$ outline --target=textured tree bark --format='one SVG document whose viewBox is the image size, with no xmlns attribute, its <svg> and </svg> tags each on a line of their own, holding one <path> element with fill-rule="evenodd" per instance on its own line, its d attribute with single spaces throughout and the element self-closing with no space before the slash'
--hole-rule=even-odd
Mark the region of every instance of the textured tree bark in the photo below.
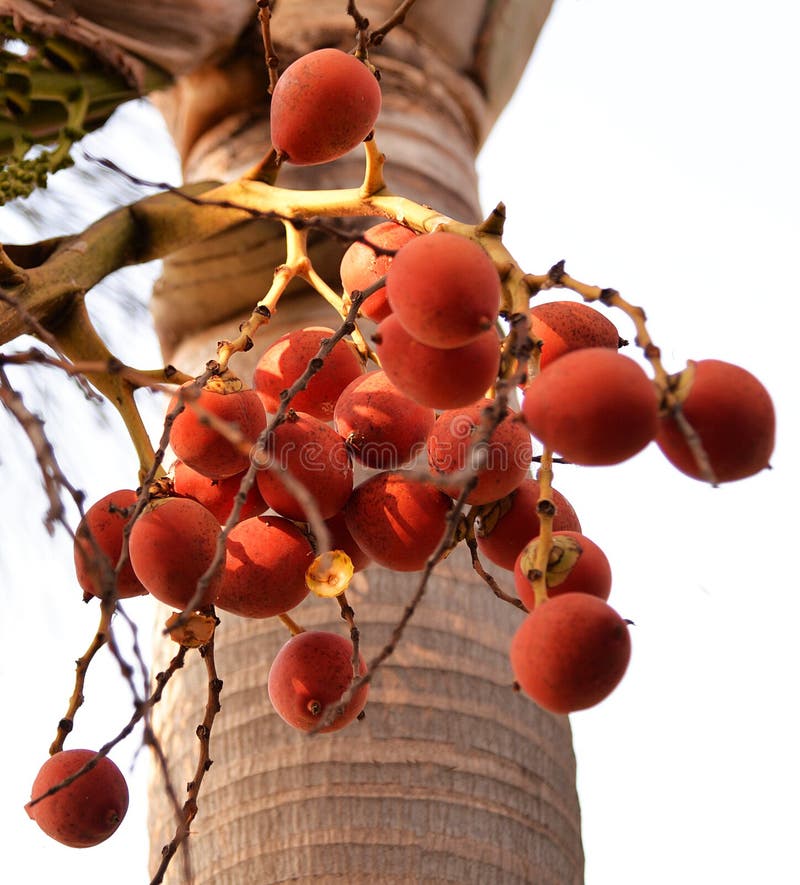
<svg viewBox="0 0 800 885">
<path fill-rule="evenodd" d="M 269 706 L 265 682 L 271 658 L 288 635 L 282 623 L 248 621 L 225 615 L 217 635 L 217 663 L 225 687 L 211 742 L 213 766 L 206 778 L 190 843 L 193 883 L 224 885 L 294 881 L 366 883 L 429 882 L 577 885 L 584 879 L 574 761 L 568 719 L 547 714 L 513 690 L 506 650 L 521 613 L 494 598 L 459 552 L 443 563 L 402 639 L 372 685 L 365 719 L 337 733 L 309 738 L 288 728 Z M 473 158 L 514 87 L 549 9 L 549 0 L 471 0 L 457 4 L 419 0 L 404 27 L 393 32 L 373 58 L 383 72 L 384 107 L 377 128 L 378 145 L 387 156 L 388 186 L 467 222 L 480 217 Z M 283 260 L 282 241 L 270 223 L 257 222 L 170 258 L 154 296 L 153 309 L 166 357 L 184 370 L 195 370 L 213 356 L 216 339 L 231 336 L 239 320 L 268 287 L 274 266 Z M 262 48 L 252 32 L 225 61 L 196 68 L 159 100 L 182 154 L 187 179 L 228 179 L 262 156 L 268 134 Z M 195 654 L 156 710 L 155 722 L 179 791 L 192 776 L 207 673 Z M 278 1 L 272 30 L 282 63 L 319 45 L 351 46 L 352 34 L 342 0 Z M 348 595 L 356 614 L 366 660 L 384 646 L 414 591 L 417 576 L 392 574 L 375 567 L 355 580 Z M 270 339 L 299 324 L 336 324 L 336 314 L 316 297 L 297 290 L 285 300 L 252 354 L 237 356 L 231 366 L 244 376 Z M 363 160 L 358 152 L 332 165 L 282 171 L 282 185 L 328 187 L 358 184 Z M 174 817 L 157 775 L 151 789 L 152 866 L 174 830 Z M 335 603 L 312 599 L 292 613 L 305 628 L 345 629 Z M 340 247 L 320 243 L 314 261 L 335 282 Z M 358 4 L 374 25 L 384 20 L 395 5 L 393 1 Z M 165 881 L 184 882 L 183 867 L 177 857 Z"/>
</svg>

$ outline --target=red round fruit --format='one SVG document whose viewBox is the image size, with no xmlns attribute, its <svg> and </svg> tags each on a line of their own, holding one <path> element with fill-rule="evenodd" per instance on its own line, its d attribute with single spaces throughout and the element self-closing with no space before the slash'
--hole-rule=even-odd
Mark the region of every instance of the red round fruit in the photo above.
<svg viewBox="0 0 800 885">
<path fill-rule="evenodd" d="M 434 424 L 435 416 L 432 408 L 421 406 L 394 386 L 382 370 L 367 373 L 352 381 L 339 397 L 334 412 L 334 424 L 338 433 L 345 439 L 349 450 L 360 463 L 375 469 L 396 469 L 411 460 L 424 449 L 425 441 Z"/>
<path fill-rule="evenodd" d="M 270 113 L 271 140 L 273 147 L 291 163 L 298 165 L 314 165 L 335 160 L 359 145 L 373 129 L 381 107 L 381 93 L 376 77 L 360 60 L 337 49 L 325 48 L 308 53 L 291 64 L 279 78 L 272 94 Z"/>
<path fill-rule="evenodd" d="M 117 766 L 107 757 L 100 757 L 94 766 L 65 787 L 33 804 L 26 805 L 27 813 L 47 835 L 66 846 L 78 848 L 92 847 L 106 840 L 116 831 L 127 812 L 129 797 L 126 781 Z M 32 785 L 31 800 L 36 799 L 75 773 L 96 756 L 96 752 L 86 749 L 72 749 L 58 752 L 51 756 L 40 769 Z"/>
<path fill-rule="evenodd" d="M 359 546 L 348 530 L 344 512 L 340 512 L 324 522 L 329 532 L 329 542 L 328 547 L 330 551 L 341 550 L 348 555 L 352 563 L 354 572 L 361 571 L 371 563 L 371 558 Z"/>
<path fill-rule="evenodd" d="M 212 479 L 220 479 L 240 473 L 248 468 L 250 447 L 254 444 L 266 426 L 266 412 L 258 396 L 252 389 L 243 389 L 224 393 L 203 387 L 198 398 L 187 400 L 184 410 L 175 417 L 170 433 L 170 443 L 176 457 L 193 469 Z M 231 425 L 243 438 L 243 443 L 235 444 L 209 425 L 195 409 L 194 405 Z M 173 412 L 179 402 L 177 394 L 171 400 L 168 411 Z M 188 382 L 183 389 L 190 387 L 194 382 Z"/>
<path fill-rule="evenodd" d="M 386 289 L 391 309 L 407 332 L 418 341 L 431 347 L 450 349 L 466 345 L 494 326 L 500 306 L 501 288 L 497 270 L 485 250 L 474 241 L 450 232 L 439 231 L 413 238 L 395 255 L 387 274 Z"/>
<path fill-rule="evenodd" d="M 175 608 L 184 609 L 194 597 L 198 582 L 214 560 L 221 531 L 219 523 L 214 515 L 199 503 L 189 498 L 161 498 L 151 502 L 132 526 L 129 542 L 130 559 L 136 576 L 156 599 Z M 207 587 L 195 608 L 202 608 L 214 603 L 221 576 L 220 568 Z"/>
<path fill-rule="evenodd" d="M 468 405 L 484 395 L 496 380 L 500 362 L 500 340 L 494 328 L 482 333 L 477 339 L 462 347 L 447 349 L 434 348 L 417 341 L 404 329 L 395 315 L 391 314 L 381 322 L 373 337 L 378 357 L 387 376 L 395 386 L 418 403 L 436 409 L 450 409 Z"/>
<path fill-rule="evenodd" d="M 595 308 L 580 302 L 556 301 L 537 305 L 530 310 L 531 328 L 531 336 L 539 338 L 542 342 L 540 369 L 544 369 L 562 355 L 573 350 L 591 347 L 603 347 L 617 350 L 620 344 L 620 337 L 618 331 L 612 322 Z"/>
<path fill-rule="evenodd" d="M 176 496 L 194 499 L 212 512 L 220 524 L 225 524 L 233 508 L 235 499 L 246 471 L 220 480 L 211 479 L 195 471 L 181 461 L 176 461 L 173 470 L 173 491 Z M 238 522 L 259 515 L 264 512 L 267 508 L 254 481 L 246 496 L 239 513 Z"/>
<path fill-rule="evenodd" d="M 288 475 L 302 486 L 316 505 L 323 520 L 333 516 L 342 509 L 353 488 L 353 471 L 350 456 L 344 441 L 329 425 L 307 414 L 290 411 L 285 421 L 278 425 L 267 438 L 265 451 L 253 455 L 259 468 L 256 479 L 261 495 L 271 508 L 283 516 L 300 521 L 308 521 L 308 515 L 302 499 L 283 478 Z"/>
<path fill-rule="evenodd" d="M 300 603 L 309 592 L 305 580 L 305 574 L 314 557 L 309 541 L 293 523 L 281 517 L 263 516 L 244 520 L 231 529 L 226 542 L 226 558 L 216 602 L 218 608 L 247 618 L 265 618 L 285 613 Z"/>
<path fill-rule="evenodd" d="M 547 446 L 571 462 L 584 465 L 610 465 L 624 461 L 641 451 L 655 437 L 658 425 L 658 402 L 654 386 L 640 366 L 631 359 L 607 348 L 586 348 L 565 354 L 530 381 L 524 397 L 522 411 L 531 433 Z"/>
<path fill-rule="evenodd" d="M 591 707 L 606 698 L 620 682 L 628 666 L 631 650 L 630 634 L 626 622 L 604 601 L 595 596 L 582 593 L 569 593 L 554 598 L 537 607 L 524 620 L 512 640 L 510 658 L 515 679 L 523 691 L 543 708 L 554 713 L 565 714 Z"/>
<path fill-rule="evenodd" d="M 445 411 L 437 418 L 427 444 L 429 462 L 432 469 L 443 476 L 483 464 L 477 475 L 477 483 L 465 499 L 467 504 L 484 504 L 504 498 L 520 485 L 529 473 L 532 459 L 532 449 L 530 436 L 524 424 L 515 419 L 515 413 L 508 411 L 493 431 L 486 444 L 479 448 L 473 445 L 482 422 L 483 411 L 492 406 L 492 400 L 484 399 L 465 408 Z M 457 498 L 461 491 L 457 485 L 443 489 L 452 497 Z"/>
<path fill-rule="evenodd" d="M 697 435 L 708 458 L 717 482 L 728 482 L 752 476 L 767 467 L 774 447 L 775 429 L 775 411 L 769 393 L 757 378 L 741 367 L 722 361 L 710 359 L 690 363 L 683 379 L 685 389 L 678 388 L 683 414 Z M 661 418 L 656 442 L 669 461 L 684 473 L 696 479 L 705 479 L 679 425 L 670 414 Z"/>
<path fill-rule="evenodd" d="M 555 531 L 553 537 L 546 578 L 546 585 L 549 599 L 568 592 L 586 593 L 605 600 L 609 597 L 611 588 L 611 569 L 607 558 L 600 547 L 584 535 L 571 531 Z M 536 552 L 540 539 L 536 537 L 527 543 L 520 552 L 514 564 L 514 579 L 518 596 L 528 610 L 533 610 L 536 604 L 532 583 L 529 573 L 534 567 Z"/>
<path fill-rule="evenodd" d="M 281 400 L 280 393 L 289 388 L 305 372 L 310 361 L 316 357 L 323 340 L 332 336 L 335 331 L 327 327 L 312 326 L 290 332 L 277 339 L 259 358 L 253 377 L 253 386 L 260 396 L 268 412 L 277 413 Z M 331 421 L 337 399 L 348 384 L 364 372 L 364 367 L 353 345 L 343 338 L 336 344 L 318 372 L 312 376 L 306 388 L 293 397 L 290 404 L 293 409 L 307 413 L 323 421 Z"/>
<path fill-rule="evenodd" d="M 344 510 L 347 527 L 358 546 L 377 563 L 396 571 L 416 571 L 423 568 L 443 537 L 452 502 L 447 496 L 430 483 L 417 480 L 403 474 L 386 471 L 372 476 L 355 488 Z"/>
<path fill-rule="evenodd" d="M 507 509 L 494 521 L 490 519 L 491 514 L 481 517 L 476 535 L 479 551 L 495 564 L 512 572 L 518 555 L 527 543 L 540 532 L 540 523 L 537 509 L 540 492 L 539 482 L 528 476 L 510 497 Z M 581 524 L 569 501 L 558 490 L 552 489 L 552 500 L 556 510 L 553 520 L 553 531 L 581 532 Z"/>
<path fill-rule="evenodd" d="M 355 291 L 365 290 L 386 274 L 393 258 L 392 254 L 378 253 L 366 243 L 372 243 L 381 248 L 386 249 L 398 250 L 417 235 L 414 231 L 396 222 L 388 221 L 373 226 L 363 233 L 365 242 L 357 241 L 351 244 L 343 256 L 340 267 L 341 281 L 345 292 L 349 297 Z M 375 322 L 379 322 L 389 315 L 391 309 L 386 296 L 385 284 L 369 296 L 362 304 L 360 309 L 362 314 Z"/>
<path fill-rule="evenodd" d="M 90 595 L 103 597 L 102 572 L 95 566 L 96 554 L 90 535 L 108 559 L 110 569 L 115 569 L 123 547 L 124 530 L 128 520 L 125 511 L 131 511 L 138 498 L 137 492 L 129 489 L 121 489 L 108 494 L 96 502 L 87 510 L 76 531 L 74 543 L 74 560 L 77 579 L 88 600 Z M 137 578 L 128 559 L 122 567 L 116 579 L 116 591 L 119 598 L 124 599 L 146 594 L 147 590 Z"/>
<path fill-rule="evenodd" d="M 274 659 L 268 675 L 268 691 L 270 700 L 276 712 L 290 725 L 302 731 L 310 731 L 316 727 L 324 710 L 338 701 L 349 688 L 353 680 L 353 644 L 348 638 L 326 631 L 305 631 L 294 636 L 283 645 Z M 319 730 L 325 732 L 339 730 L 354 720 L 364 708 L 368 693 L 368 682 L 358 688 L 342 713 L 329 725 Z M 367 671 L 363 660 L 359 655 L 359 676 Z"/>
</svg>

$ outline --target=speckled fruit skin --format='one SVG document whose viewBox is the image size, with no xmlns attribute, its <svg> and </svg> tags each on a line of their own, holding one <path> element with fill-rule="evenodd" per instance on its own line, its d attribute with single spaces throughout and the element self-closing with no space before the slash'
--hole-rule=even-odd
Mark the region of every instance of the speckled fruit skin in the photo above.
<svg viewBox="0 0 800 885">
<path fill-rule="evenodd" d="M 527 477 L 513 494 L 509 510 L 498 519 L 492 530 L 485 535 L 480 524 L 476 536 L 480 554 L 486 556 L 492 563 L 512 572 L 518 555 L 527 543 L 541 531 L 537 507 L 540 491 L 539 483 L 531 477 Z M 553 531 L 559 530 L 581 532 L 580 522 L 570 502 L 558 490 L 552 489 L 552 499 L 557 511 L 553 519 Z"/>
<path fill-rule="evenodd" d="M 610 320 L 596 309 L 580 302 L 556 301 L 537 305 L 531 309 L 531 336 L 539 338 L 543 343 L 540 362 L 540 369 L 544 369 L 565 353 L 573 350 L 590 347 L 605 347 L 617 351 L 620 341 L 618 330 Z"/>
<path fill-rule="evenodd" d="M 274 659 L 268 675 L 268 694 L 275 711 L 290 725 L 302 731 L 311 731 L 316 725 L 323 709 L 339 700 L 353 680 L 353 647 L 350 640 L 340 635 L 324 631 L 305 631 L 294 636 L 283 645 Z M 339 730 L 354 720 L 366 705 L 369 685 L 364 684 L 358 688 L 342 714 L 321 732 L 329 732 Z M 359 655 L 359 675 L 366 673 L 365 663 Z"/>
<path fill-rule="evenodd" d="M 524 619 L 512 640 L 510 657 L 515 679 L 525 693 L 543 708 L 557 714 L 566 714 L 591 707 L 606 698 L 620 682 L 627 668 L 631 652 L 630 634 L 626 623 L 606 602 L 594 596 L 582 593 L 570 593 L 553 598 L 537 608 Z"/>
<path fill-rule="evenodd" d="M 305 573 L 313 558 L 311 545 L 299 529 L 287 519 L 270 515 L 247 519 L 232 528 L 227 538 L 225 566 L 216 601 L 217 608 L 248 618 L 266 618 L 287 612 L 301 602 L 309 592 L 305 580 Z"/>
<path fill-rule="evenodd" d="M 290 412 L 286 421 L 279 425 L 267 439 L 266 454 L 254 456 L 259 469 L 256 479 L 261 495 L 271 508 L 281 515 L 299 521 L 309 521 L 302 503 L 282 481 L 282 476 L 288 473 L 304 487 L 316 504 L 322 519 L 330 518 L 342 509 L 353 488 L 353 472 L 351 459 L 343 439 L 329 425 L 307 414 Z"/>
<path fill-rule="evenodd" d="M 457 408 L 468 405 L 484 395 L 496 379 L 500 362 L 499 337 L 492 328 L 464 347 L 449 349 L 432 348 L 416 340 L 404 329 L 395 315 L 391 314 L 380 323 L 373 337 L 375 348 L 383 369 L 393 384 L 419 404 L 437 409 Z"/>
<path fill-rule="evenodd" d="M 523 401 L 522 412 L 531 433 L 543 443 L 573 463 L 590 466 L 612 465 L 628 459 L 646 447 L 655 437 L 658 426 L 658 400 L 654 386 L 641 367 L 631 359 L 607 348 L 587 348 L 566 353 L 530 382 Z"/>
<path fill-rule="evenodd" d="M 414 238 L 395 255 L 387 274 L 387 297 L 392 310 L 408 333 L 415 339 L 431 347 L 448 349 L 463 346 L 471 342 L 493 325 L 498 315 L 501 293 L 499 277 L 493 263 L 483 248 L 473 241 L 449 232 L 439 231 Z"/>
<path fill-rule="evenodd" d="M 384 372 L 380 370 L 364 374 L 349 384 L 338 399 L 334 412 L 334 424 L 338 433 L 345 439 L 355 459 L 366 466 L 379 470 L 396 469 L 409 461 L 424 449 L 425 441 L 434 425 L 435 415 L 433 408 L 421 406 L 393 385 Z"/>
<path fill-rule="evenodd" d="M 353 56 L 336 49 L 326 48 L 308 53 L 295 61 L 280 76 L 272 95 L 270 111 L 271 144 L 291 163 L 297 165 L 316 165 L 337 159 L 359 145 L 372 131 L 381 108 L 381 93 L 376 77 L 367 67 Z"/>
<path fill-rule="evenodd" d="M 749 477 L 768 467 L 775 440 L 775 411 L 769 393 L 757 378 L 741 367 L 722 361 L 710 359 L 695 362 L 693 381 L 682 407 L 685 417 L 699 437 L 713 469 L 717 482 L 729 482 Z M 704 479 L 678 424 L 671 416 L 665 416 L 660 421 L 656 442 L 663 453 L 676 468 L 694 479 Z"/>
<path fill-rule="evenodd" d="M 126 781 L 117 766 L 107 757 L 101 757 L 93 768 L 59 791 L 33 805 L 26 805 L 27 813 L 49 837 L 69 847 L 80 848 L 92 847 L 106 840 L 116 831 L 127 812 L 129 797 Z M 37 798 L 79 770 L 96 755 L 94 751 L 85 749 L 70 749 L 53 754 L 43 765 L 35 778 L 31 791 L 31 799 Z"/>
<path fill-rule="evenodd" d="M 445 531 L 447 517 L 452 503 L 449 497 L 432 485 L 395 472 L 386 471 L 374 475 L 355 488 L 344 510 L 347 527 L 357 544 L 377 563 L 396 571 L 416 571 L 423 568 L 428 558 L 437 547 Z"/>
<path fill-rule="evenodd" d="M 95 556 L 94 548 L 89 537 L 90 532 L 109 560 L 110 568 L 115 568 L 120 556 L 123 544 L 123 532 L 128 519 L 117 511 L 134 507 L 138 497 L 134 490 L 122 489 L 111 492 L 90 506 L 76 530 L 74 545 L 74 560 L 77 579 L 87 598 L 91 596 L 101 597 L 103 593 L 99 575 L 95 575 L 91 563 Z M 146 594 L 147 590 L 137 578 L 128 559 L 118 575 L 116 585 L 119 598 L 124 599 Z"/>
<path fill-rule="evenodd" d="M 530 435 L 524 424 L 514 418 L 516 413 L 509 411 L 490 436 L 485 467 L 479 472 L 477 483 L 465 499 L 468 504 L 484 504 L 501 499 L 518 487 L 529 473 L 532 459 L 532 448 Z M 444 411 L 437 419 L 427 441 L 428 458 L 431 469 L 444 476 L 470 466 L 476 455 L 472 448 L 472 442 L 480 425 L 483 410 L 491 406 L 493 401 L 485 398 L 464 408 Z M 461 493 L 457 485 L 443 489 L 455 499 Z"/>
<path fill-rule="evenodd" d="M 323 340 L 332 336 L 335 332 L 328 327 L 312 326 L 287 333 L 276 340 L 259 358 L 253 377 L 253 386 L 260 396 L 267 411 L 274 414 L 279 409 L 281 391 L 290 387 L 305 371 L 308 364 L 317 354 Z M 353 346 L 345 340 L 340 340 L 324 361 L 321 369 L 311 378 L 306 388 L 291 399 L 291 407 L 326 422 L 332 420 L 335 404 L 342 391 L 353 380 L 363 374 L 364 367 Z"/>
<path fill-rule="evenodd" d="M 354 242 L 349 246 L 342 259 L 340 267 L 340 275 L 344 291 L 349 295 L 358 290 L 365 290 L 386 274 L 394 256 L 387 254 L 378 254 L 364 242 Z M 417 235 L 414 231 L 398 223 L 389 221 L 378 224 L 365 231 L 363 239 L 382 248 L 398 250 Z M 392 311 L 386 296 L 385 284 L 369 296 L 362 304 L 360 309 L 362 314 L 377 323 L 383 320 Z"/>
<path fill-rule="evenodd" d="M 207 570 L 215 556 L 220 527 L 219 523 L 212 513 L 196 501 L 186 498 L 162 498 L 151 502 L 135 523 L 130 534 L 129 545 L 130 558 L 135 574 L 154 597 L 164 603 L 178 609 L 183 609 L 194 596 L 198 580 Z M 201 608 L 214 603 L 221 576 L 221 569 L 207 588 L 196 608 Z"/>
<path fill-rule="evenodd" d="M 188 404 L 174 420 L 170 434 L 170 444 L 177 458 L 198 472 L 212 479 L 221 479 L 240 473 L 249 467 L 249 456 L 247 444 L 242 448 L 235 446 L 218 432 L 203 422 L 199 414 Z M 245 389 L 225 394 L 203 388 L 195 403 L 221 420 L 235 425 L 250 445 L 254 443 L 266 426 L 266 413 L 259 397 L 252 389 Z M 170 403 L 168 412 L 172 412 L 179 402 L 176 395 Z"/>
<path fill-rule="evenodd" d="M 178 460 L 173 467 L 173 488 L 175 496 L 192 498 L 200 503 L 213 513 L 220 524 L 225 524 L 233 508 L 235 497 L 238 493 L 241 483 L 246 471 L 220 480 L 213 480 L 193 470 Z M 261 496 L 255 481 L 247 494 L 238 516 L 238 522 L 259 515 L 268 508 Z"/>
<path fill-rule="evenodd" d="M 572 531 L 554 531 L 553 536 L 565 536 L 574 540 L 582 550 L 576 563 L 563 581 L 554 586 L 548 585 L 548 597 L 553 598 L 565 593 L 576 592 L 588 593 L 606 601 L 610 595 L 612 578 L 610 565 L 605 554 L 597 544 L 582 534 Z M 519 553 L 514 564 L 514 580 L 518 596 L 528 610 L 532 611 L 536 604 L 531 583 L 521 569 L 521 561 L 527 545 Z"/>
</svg>

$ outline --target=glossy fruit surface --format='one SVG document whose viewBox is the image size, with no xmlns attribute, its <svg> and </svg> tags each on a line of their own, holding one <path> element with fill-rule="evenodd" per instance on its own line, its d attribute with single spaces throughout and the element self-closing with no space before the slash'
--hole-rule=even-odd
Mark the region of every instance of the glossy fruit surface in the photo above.
<svg viewBox="0 0 800 885">
<path fill-rule="evenodd" d="M 446 348 L 463 347 L 494 326 L 498 314 L 501 292 L 499 277 L 493 263 L 484 249 L 475 242 L 454 233 L 441 231 L 412 238 L 395 256 L 387 272 L 387 297 L 393 312 L 407 332 L 416 340 L 431 347 Z"/>
<path fill-rule="evenodd" d="M 432 470 L 442 477 L 465 470 L 472 470 L 480 466 L 476 484 L 466 498 L 467 504 L 484 504 L 501 499 L 518 487 L 529 473 L 532 459 L 532 449 L 530 436 L 524 424 L 515 419 L 515 414 L 509 410 L 492 432 L 487 441 L 478 446 L 477 441 L 480 435 L 485 410 L 492 408 L 492 400 L 482 399 L 467 407 L 442 412 L 437 419 L 427 441 L 428 459 Z M 455 499 L 460 493 L 460 485 L 443 489 Z"/>
<path fill-rule="evenodd" d="M 266 413 L 258 395 L 252 390 L 247 388 L 227 393 L 204 388 L 197 399 L 189 399 L 182 412 L 175 417 L 170 433 L 170 444 L 177 458 L 196 471 L 212 479 L 220 479 L 240 473 L 248 468 L 250 449 L 266 426 Z M 208 424 L 195 406 L 232 426 L 243 438 L 241 444 L 236 444 Z M 168 412 L 172 412 L 178 404 L 177 394 L 170 403 Z"/>
<path fill-rule="evenodd" d="M 129 546 L 131 563 L 138 578 L 154 597 L 164 603 L 178 609 L 184 609 L 194 596 L 198 581 L 210 566 L 215 556 L 221 528 L 215 516 L 198 502 L 188 498 L 161 498 L 151 502 L 134 524 L 130 536 Z M 201 608 L 214 603 L 221 575 L 220 569 L 204 593 L 195 608 Z"/>
<path fill-rule="evenodd" d="M 685 388 L 679 387 L 684 415 L 699 438 L 709 460 L 717 482 L 727 482 L 749 477 L 768 467 L 775 441 L 775 411 L 769 393 L 757 378 L 741 367 L 722 361 L 709 359 L 691 363 L 685 375 Z M 685 474 L 697 479 L 704 478 L 682 431 L 672 416 L 661 417 L 656 442 L 669 461 Z"/>
<path fill-rule="evenodd" d="M 483 396 L 496 380 L 500 362 L 499 337 L 493 328 L 483 333 L 475 340 L 462 347 L 447 349 L 434 348 L 417 341 L 404 329 L 395 315 L 391 315 L 381 322 L 373 337 L 376 351 L 386 374 L 395 386 L 418 403 L 436 409 L 450 409 L 468 405 Z"/>
<path fill-rule="evenodd" d="M 353 646 L 350 640 L 338 634 L 325 631 L 305 631 L 294 636 L 283 645 L 274 659 L 268 675 L 268 691 L 270 700 L 275 710 L 287 723 L 300 730 L 308 731 L 316 727 L 325 708 L 337 702 L 351 685 L 353 678 Z M 369 684 L 363 684 L 357 690 L 341 715 L 321 731 L 328 732 L 341 729 L 354 720 L 366 705 Z M 359 655 L 359 675 L 367 672 L 364 662 Z"/>
<path fill-rule="evenodd" d="M 604 600 L 608 599 L 611 589 L 611 568 L 605 553 L 596 543 L 578 532 L 566 531 L 555 531 L 553 535 L 546 581 L 549 598 L 570 592 L 588 593 Z M 530 572 L 534 567 L 537 550 L 540 542 L 538 538 L 534 538 L 525 545 L 517 557 L 514 567 L 514 578 L 518 596 L 529 611 L 535 608 L 535 600 Z"/>
<path fill-rule="evenodd" d="M 495 564 L 512 572 L 517 558 L 524 546 L 541 531 L 537 508 L 540 491 L 539 483 L 533 477 L 527 477 L 511 496 L 507 505 L 502 507 L 499 514 L 487 514 L 486 518 L 481 517 L 476 534 L 479 552 Z M 552 501 L 556 508 L 553 524 L 553 531 L 581 531 L 580 522 L 570 502 L 558 491 L 552 489 Z"/>
<path fill-rule="evenodd" d="M 217 608 L 250 618 L 265 618 L 288 612 L 302 601 L 309 592 L 305 582 L 305 573 L 313 558 L 312 548 L 308 540 L 292 522 L 281 517 L 269 515 L 247 519 L 232 528 L 227 538 L 225 566 L 216 601 Z"/>
<path fill-rule="evenodd" d="M 372 476 L 355 488 L 344 510 L 347 527 L 359 547 L 376 562 L 395 571 L 414 571 L 422 569 L 444 534 L 447 516 L 452 504 L 450 498 L 431 484 L 410 477 L 401 473 L 386 471 Z"/>
<path fill-rule="evenodd" d="M 542 342 L 540 369 L 543 370 L 562 355 L 573 350 L 591 347 L 604 347 L 617 350 L 621 340 L 617 329 L 609 319 L 597 309 L 581 302 L 563 301 L 555 301 L 536 305 L 530 311 L 532 337 L 538 337 Z"/>
<path fill-rule="evenodd" d="M 92 847 L 106 840 L 117 830 L 127 811 L 129 798 L 126 781 L 117 766 L 107 757 L 101 757 L 92 768 L 58 791 L 32 805 L 26 805 L 27 813 L 47 835 L 66 846 L 78 848 Z M 36 799 L 64 780 L 77 772 L 96 755 L 94 751 L 85 749 L 70 749 L 55 753 L 43 765 L 35 778 L 31 791 L 31 799 Z"/>
<path fill-rule="evenodd" d="M 638 453 L 654 439 L 658 426 L 658 402 L 654 386 L 641 367 L 631 359 L 607 348 L 586 348 L 565 354 L 530 381 L 524 397 L 522 411 L 531 433 L 542 442 L 571 462 L 584 465 L 610 465 L 622 462 Z"/>
<path fill-rule="evenodd" d="M 103 572 L 96 563 L 96 553 L 90 538 L 90 534 L 107 558 L 109 568 L 113 570 L 117 565 L 123 546 L 123 534 L 128 518 L 123 511 L 133 509 L 138 497 L 137 493 L 130 489 L 120 489 L 107 494 L 89 507 L 76 530 L 74 545 L 74 560 L 77 579 L 87 598 L 91 595 L 103 597 Z M 119 598 L 124 599 L 146 594 L 147 590 L 137 578 L 128 559 L 116 579 L 116 590 Z"/>
<path fill-rule="evenodd" d="M 372 243 L 384 249 L 398 250 L 417 235 L 413 230 L 395 222 L 390 221 L 377 224 L 365 231 L 364 238 L 367 242 L 354 242 L 349 246 L 342 259 L 340 267 L 341 280 L 345 293 L 350 295 L 357 290 L 365 290 L 386 274 L 393 258 L 392 254 L 378 253 L 367 244 Z M 362 304 L 361 313 L 376 323 L 382 320 L 392 311 L 386 296 L 386 289 L 384 285 L 368 297 Z"/>
<path fill-rule="evenodd" d="M 281 391 L 288 389 L 305 371 L 310 361 L 315 358 L 324 340 L 335 334 L 332 329 L 322 326 L 309 326 L 286 334 L 277 339 L 259 358 L 253 377 L 253 386 L 261 397 L 267 411 L 274 414 L 279 409 Z M 292 398 L 290 405 L 294 410 L 304 412 L 320 420 L 328 421 L 332 419 L 336 401 L 347 385 L 364 372 L 364 368 L 352 344 L 343 339 L 336 343 L 332 351 L 325 359 L 321 368 L 310 380 L 306 388 Z"/>
<path fill-rule="evenodd" d="M 309 53 L 296 60 L 281 74 L 273 91 L 270 110 L 271 145 L 291 163 L 298 165 L 315 165 L 337 159 L 359 145 L 373 129 L 381 107 L 381 93 L 376 77 L 365 65 L 353 56 L 334 48 L 324 48 Z"/>
<path fill-rule="evenodd" d="M 628 666 L 631 650 L 630 634 L 626 622 L 604 601 L 592 595 L 581 593 L 568 593 L 554 598 L 537 607 L 525 619 L 515 634 L 511 644 L 510 657 L 515 679 L 525 693 L 543 708 L 555 713 L 566 714 L 591 707 L 606 698 L 620 682 Z"/>
</svg>

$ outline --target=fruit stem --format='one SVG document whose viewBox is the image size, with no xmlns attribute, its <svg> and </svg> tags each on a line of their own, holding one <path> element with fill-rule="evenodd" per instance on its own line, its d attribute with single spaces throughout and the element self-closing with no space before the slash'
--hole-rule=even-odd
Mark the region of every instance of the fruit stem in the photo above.
<svg viewBox="0 0 800 885">
<path fill-rule="evenodd" d="M 534 565 L 534 577 L 532 585 L 536 605 L 540 605 L 548 599 L 546 578 L 553 542 L 552 526 L 554 508 L 552 504 L 552 451 L 545 446 L 542 453 L 540 466 L 536 477 L 539 484 L 539 496 L 537 504 L 537 512 L 540 523 L 540 527 Z"/>
</svg>

